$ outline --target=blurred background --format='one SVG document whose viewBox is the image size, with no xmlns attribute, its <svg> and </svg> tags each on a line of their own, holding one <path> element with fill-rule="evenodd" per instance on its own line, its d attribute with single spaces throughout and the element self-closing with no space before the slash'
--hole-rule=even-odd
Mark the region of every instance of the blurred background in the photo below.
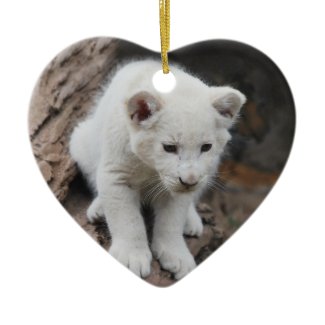
<svg viewBox="0 0 325 325">
<path fill-rule="evenodd" d="M 213 40 L 194 44 L 172 52 L 169 56 L 171 63 L 176 63 L 210 85 L 229 85 L 243 92 L 248 100 L 241 112 L 241 117 L 231 131 L 233 137 L 227 148 L 218 173 L 218 190 L 206 192 L 197 207 L 205 225 L 203 235 L 199 238 L 185 238 L 197 262 L 201 263 L 233 234 L 252 214 L 270 191 L 280 175 L 288 158 L 293 141 L 295 125 L 295 110 L 292 95 L 287 83 L 281 72 L 269 58 L 257 50 L 245 44 L 224 40 Z M 130 60 L 153 58 L 160 60 L 160 54 L 122 40 L 106 38 L 94 38 L 82 41 L 68 48 L 56 56 L 44 70 L 34 90 L 29 111 L 29 131 L 34 154 L 43 175 L 54 194 L 73 218 L 104 248 L 108 250 L 110 243 L 110 235 L 105 222 L 101 220 L 93 225 L 87 222 L 85 212 L 93 197 L 68 152 L 69 137 L 75 125 L 87 116 L 92 106 L 94 98 L 120 65 Z M 159 286 L 166 286 L 175 282 L 171 274 L 160 269 L 158 262 L 153 260 L 153 271 L 146 281 Z M 153 215 L 149 209 L 143 210 L 150 238 Z"/>
</svg>

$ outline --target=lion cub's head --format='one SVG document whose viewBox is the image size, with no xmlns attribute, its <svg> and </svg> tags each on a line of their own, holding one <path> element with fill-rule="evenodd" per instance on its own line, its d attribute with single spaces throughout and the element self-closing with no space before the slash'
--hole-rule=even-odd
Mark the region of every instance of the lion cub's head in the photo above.
<svg viewBox="0 0 325 325">
<path fill-rule="evenodd" d="M 162 182 L 169 192 L 191 192 L 203 187 L 215 173 L 225 146 L 231 137 L 229 131 L 246 99 L 242 93 L 230 87 L 209 87 L 200 80 L 176 68 L 171 69 L 176 77 L 177 85 L 170 93 L 160 93 L 154 89 L 150 78 L 145 76 L 153 74 L 149 71 L 139 76 L 131 95 L 126 102 L 126 110 L 132 150 L 144 163 L 157 171 Z"/>
</svg>

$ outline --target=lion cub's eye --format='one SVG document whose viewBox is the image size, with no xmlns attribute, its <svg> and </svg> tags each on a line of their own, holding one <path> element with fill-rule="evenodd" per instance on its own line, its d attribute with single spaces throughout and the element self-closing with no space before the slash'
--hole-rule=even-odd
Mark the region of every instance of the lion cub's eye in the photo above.
<svg viewBox="0 0 325 325">
<path fill-rule="evenodd" d="M 177 146 L 175 145 L 163 144 L 163 147 L 166 152 L 171 153 L 177 153 Z"/>
<path fill-rule="evenodd" d="M 201 152 L 205 152 L 209 151 L 212 147 L 212 144 L 203 144 L 201 147 Z"/>
</svg>

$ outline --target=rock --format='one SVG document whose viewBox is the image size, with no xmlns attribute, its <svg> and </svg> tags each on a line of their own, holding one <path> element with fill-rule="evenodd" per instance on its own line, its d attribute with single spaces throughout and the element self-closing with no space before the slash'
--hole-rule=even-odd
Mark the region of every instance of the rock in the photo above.
<svg viewBox="0 0 325 325">
<path fill-rule="evenodd" d="M 50 182 L 52 180 L 53 176 L 52 168 L 51 167 L 45 160 L 39 162 L 39 167 L 43 176 L 46 181 L 46 182 Z"/>
</svg>

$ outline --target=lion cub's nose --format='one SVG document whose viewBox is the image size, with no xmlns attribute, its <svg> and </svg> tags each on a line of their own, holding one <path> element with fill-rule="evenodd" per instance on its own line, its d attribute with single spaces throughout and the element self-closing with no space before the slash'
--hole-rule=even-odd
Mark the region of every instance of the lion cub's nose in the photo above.
<svg viewBox="0 0 325 325">
<path fill-rule="evenodd" d="M 187 187 L 190 187 L 195 186 L 198 182 L 197 180 L 191 179 L 185 181 L 184 182 L 180 176 L 179 179 L 179 180 L 181 184 Z"/>
</svg>

